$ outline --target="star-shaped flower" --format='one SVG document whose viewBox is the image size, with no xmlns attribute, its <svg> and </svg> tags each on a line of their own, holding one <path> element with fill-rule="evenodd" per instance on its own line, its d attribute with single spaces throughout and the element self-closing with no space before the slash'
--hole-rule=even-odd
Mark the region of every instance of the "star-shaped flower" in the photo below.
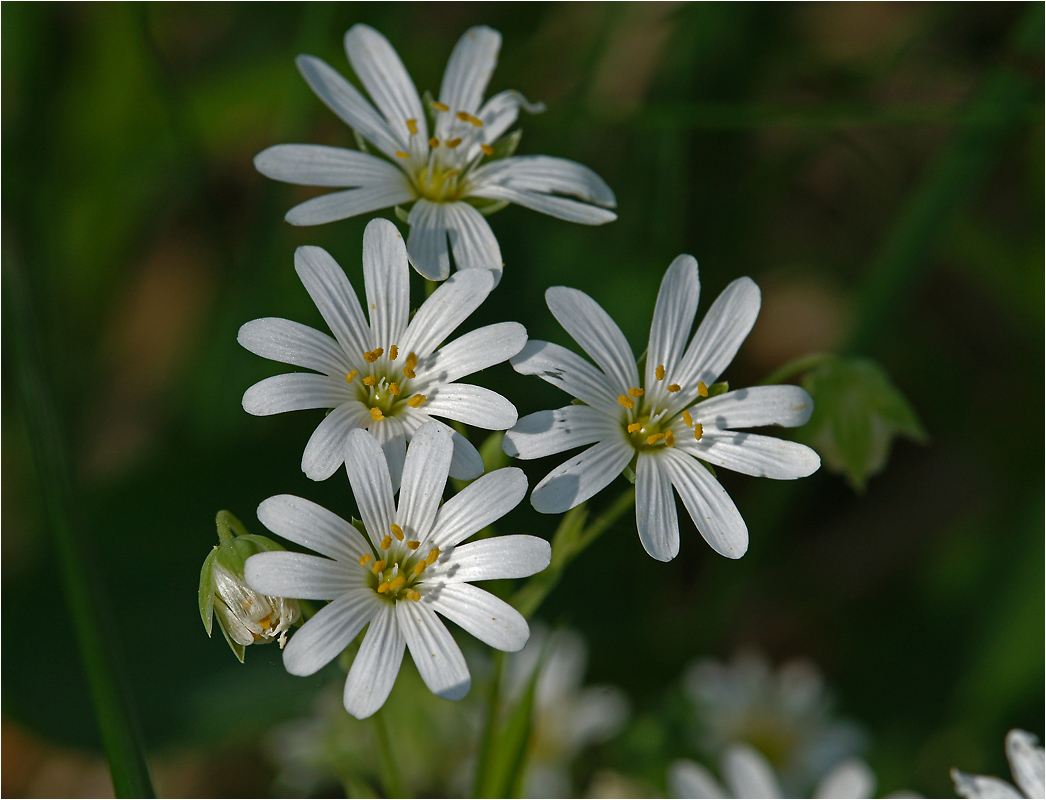
<svg viewBox="0 0 1046 800">
<path fill-rule="evenodd" d="M 1038 798 L 1046 796 L 1046 754 L 1034 735 L 1019 729 L 1013 729 L 1006 736 L 1005 747 L 1013 778 L 1018 787 L 995 777 L 965 773 L 953 768 L 951 772 L 956 792 L 966 798 Z"/>
<path fill-rule="evenodd" d="M 360 23 L 345 33 L 345 49 L 354 71 L 373 101 L 373 105 L 330 65 L 312 56 L 298 56 L 297 67 L 319 98 L 377 152 L 323 146 L 292 144 L 272 146 L 255 157 L 256 168 L 267 177 L 295 184 L 344 188 L 302 203 L 288 211 L 287 220 L 296 225 L 314 225 L 413 203 L 406 220 L 411 228 L 408 247 L 411 264 L 426 278 L 443 281 L 449 274 L 451 249 L 458 269 L 485 268 L 500 274 L 503 265 L 500 248 L 484 215 L 510 202 L 572 222 L 593 225 L 614 221 L 615 196 L 603 180 L 590 169 L 569 160 L 545 156 L 510 156 L 515 140 L 502 137 L 518 116 L 520 107 L 539 112 L 516 91 L 504 91 L 481 103 L 496 64 L 501 41 L 499 32 L 483 26 L 468 29 L 455 46 L 444 73 L 439 98 L 426 110 L 398 54 L 383 35 Z"/>
<path fill-rule="evenodd" d="M 515 609 L 493 595 L 471 585 L 471 581 L 526 577 L 542 570 L 550 563 L 551 548 L 543 538 L 521 535 L 493 537 L 462 545 L 463 541 L 516 507 L 526 493 L 527 481 L 521 470 L 506 467 L 483 476 L 440 507 L 453 450 L 450 434 L 443 426 L 430 422 L 417 431 L 405 457 L 398 507 L 387 462 L 375 439 L 363 429 L 351 432 L 345 450 L 346 471 L 368 535 L 364 537 L 353 525 L 312 502 L 286 495 L 269 498 L 258 509 L 259 520 L 274 533 L 317 552 L 322 556 L 285 552 L 262 553 L 247 560 L 245 576 L 251 587 L 266 594 L 331 601 L 292 636 L 284 652 L 285 668 L 294 675 L 311 675 L 340 654 L 366 626 L 370 625 L 347 677 L 344 693 L 345 709 L 360 719 L 371 715 L 383 705 L 395 681 L 406 645 L 426 685 L 440 697 L 456 701 L 467 695 L 471 679 L 462 653 L 436 612 L 487 644 L 503 651 L 518 651 L 530 636 L 527 622 Z"/>
<path fill-rule="evenodd" d="M 631 465 L 636 477 L 636 518 L 641 543 L 650 555 L 663 562 L 673 559 L 680 549 L 674 487 L 702 535 L 718 553 L 737 559 L 748 547 L 748 530 L 732 500 L 704 462 L 754 476 L 789 479 L 807 476 L 820 467 L 817 453 L 804 445 L 736 429 L 769 425 L 800 426 L 809 419 L 813 404 L 807 392 L 796 386 L 753 387 L 709 397 L 709 390 L 733 358 L 754 323 L 760 304 L 760 290 L 750 278 L 738 278 L 716 299 L 687 348 L 699 296 L 698 265 L 690 255 L 676 258 L 665 274 L 656 303 L 647 352 L 644 380 L 640 383 L 636 360 L 620 328 L 590 296 L 569 287 L 552 287 L 546 291 L 546 301 L 556 319 L 595 362 L 596 367 L 560 345 L 532 340 L 510 361 L 519 373 L 538 375 L 584 403 L 525 416 L 503 437 L 506 454 L 527 460 L 593 444 L 548 474 L 535 488 L 530 501 L 540 513 L 561 513 L 590 498 Z"/>
<path fill-rule="evenodd" d="M 516 322 L 498 323 L 471 331 L 437 350 L 441 342 L 478 307 L 494 287 L 494 275 L 486 270 L 461 271 L 438 288 L 410 319 L 409 272 L 403 238 L 391 222 L 374 219 L 364 231 L 363 264 L 369 325 L 347 276 L 328 253 L 319 247 L 300 247 L 295 254 L 295 269 L 335 338 L 298 323 L 278 318 L 257 319 L 242 326 L 237 337 L 241 345 L 260 356 L 316 371 L 270 377 L 249 388 L 243 396 L 243 409 L 258 416 L 305 409 L 332 409 L 316 429 L 305 448 L 301 468 L 313 480 L 325 480 L 342 464 L 347 436 L 354 428 L 368 428 L 383 446 L 394 482 L 398 484 L 407 442 L 420 425 L 438 416 L 489 430 L 503 430 L 515 424 L 518 412 L 508 400 L 487 388 L 456 382 L 461 378 L 505 360 L 520 351 L 526 340 L 526 330 Z M 473 479 L 483 473 L 483 463 L 476 448 L 454 431 L 454 458 L 449 471 L 454 478 Z"/>
</svg>

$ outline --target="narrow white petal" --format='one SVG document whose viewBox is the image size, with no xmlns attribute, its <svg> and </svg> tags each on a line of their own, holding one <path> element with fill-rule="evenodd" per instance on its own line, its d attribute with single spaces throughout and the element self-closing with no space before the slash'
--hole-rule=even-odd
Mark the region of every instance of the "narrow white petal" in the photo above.
<svg viewBox="0 0 1046 800">
<path fill-rule="evenodd" d="M 337 407 L 348 400 L 349 390 L 343 378 L 339 381 L 324 375 L 308 373 L 290 373 L 270 377 L 255 384 L 246 391 L 242 400 L 243 409 L 253 415 L 264 416 L 291 411 Z"/>
<path fill-rule="evenodd" d="M 332 476 L 343 463 L 346 443 L 349 432 L 362 427 L 370 421 L 370 416 L 365 406 L 357 401 L 348 401 L 337 407 L 324 418 L 314 431 L 306 445 L 301 462 L 302 471 L 313 480 L 322 481 Z"/>
<path fill-rule="evenodd" d="M 478 308 L 490 293 L 494 285 L 493 276 L 485 271 L 468 271 L 459 273 L 448 279 L 427 298 L 411 321 L 400 347 L 404 355 L 412 351 L 421 359 L 428 356 L 466 319 Z M 419 367 L 419 373 L 427 367 L 423 362 Z"/>
<path fill-rule="evenodd" d="M 530 103 L 520 92 L 513 90 L 505 90 L 489 98 L 475 115 L 485 124 L 479 131 L 480 141 L 491 145 L 512 126 L 518 117 L 520 107 L 531 113 L 542 113 L 546 107 L 541 103 Z"/>
<path fill-rule="evenodd" d="M 359 632 L 377 613 L 381 604 L 373 590 L 368 588 L 350 590 L 327 605 L 314 615 L 301 629 L 294 633 L 283 653 L 285 667 L 291 674 L 305 676 L 313 674 L 332 660 L 352 641 Z"/>
<path fill-rule="evenodd" d="M 431 392 L 425 405 L 425 410 L 428 414 L 461 422 L 468 425 L 489 430 L 505 430 L 517 423 L 518 415 L 514 405 L 501 395 L 486 388 L 472 385 L 455 383 L 440 386 Z"/>
<path fill-rule="evenodd" d="M 520 352 L 528 340 L 526 330 L 521 324 L 514 322 L 505 322 L 489 325 L 472 331 L 452 341 L 421 361 L 416 371 L 417 377 L 411 385 L 422 386 L 429 382 L 449 383 L 507 360 Z"/>
<path fill-rule="evenodd" d="M 685 348 L 697 310 L 700 292 L 700 286 L 697 261 L 690 255 L 680 255 L 672 263 L 665 274 L 660 287 L 654 311 L 648 346 L 645 373 L 645 385 L 651 396 L 649 401 L 656 404 L 666 387 L 675 382 L 676 368 Z M 664 366 L 666 371 L 665 379 L 657 382 L 655 373 L 658 366 Z"/>
<path fill-rule="evenodd" d="M 670 793 L 673 798 L 692 798 L 704 800 L 719 800 L 727 797 L 722 788 L 711 774 L 702 766 L 686 759 L 674 762 L 670 768 L 668 780 Z"/>
<path fill-rule="evenodd" d="M 462 202 L 446 205 L 446 218 L 449 238 L 457 269 L 480 269 L 489 270 L 494 273 L 496 284 L 500 279 L 503 266 L 502 255 L 497 241 L 489 224 L 480 212 L 470 204 Z"/>
<path fill-rule="evenodd" d="M 345 463 L 349 481 L 363 521 L 373 544 L 377 547 L 392 523 L 395 507 L 391 478 L 386 460 L 376 439 L 365 429 L 356 429 L 348 435 L 345 453 Z"/>
<path fill-rule="evenodd" d="M 619 475 L 632 457 L 634 450 L 623 438 L 604 441 L 584 451 L 553 470 L 536 486 L 531 496 L 531 502 L 537 511 L 548 514 L 562 513 L 584 502 L 605 487 Z"/>
<path fill-rule="evenodd" d="M 476 26 L 466 31 L 455 45 L 444 72 L 438 99 L 451 110 L 439 115 L 435 134 L 442 139 L 453 126 L 456 113 L 462 111 L 473 115 L 479 108 L 482 98 L 496 65 L 502 38 L 497 31 L 485 26 Z"/>
<path fill-rule="evenodd" d="M 414 193 L 404 177 L 400 176 L 397 180 L 379 185 L 348 189 L 321 195 L 292 207 L 285 216 L 286 221 L 292 225 L 301 226 L 319 225 L 352 217 L 408 202 L 414 198 Z"/>
<path fill-rule="evenodd" d="M 488 592 L 468 584 L 447 584 L 435 591 L 426 594 L 422 602 L 429 604 L 436 611 L 487 645 L 506 652 L 515 652 L 521 650 L 529 637 L 529 626 L 521 614 L 509 605 Z"/>
<path fill-rule="evenodd" d="M 440 557 L 436 565 L 426 575 L 427 579 L 436 582 L 456 583 L 527 577 L 545 569 L 550 564 L 551 548 L 547 541 L 538 537 L 526 535 L 507 535 L 488 538 L 475 542 L 456 546 L 447 554 Z"/>
<path fill-rule="evenodd" d="M 411 655 L 427 687 L 436 695 L 448 700 L 460 700 L 468 693 L 471 683 L 468 669 L 462 653 L 447 629 L 428 605 L 420 602 L 400 602 L 395 604 L 396 619 Z"/>
<path fill-rule="evenodd" d="M 409 271 L 405 245 L 401 234 L 394 224 L 385 219 L 375 219 L 368 224 L 364 232 L 363 253 L 364 279 L 373 346 L 383 348 L 387 351 L 392 344 L 396 344 L 406 329 L 410 311 Z"/>
<path fill-rule="evenodd" d="M 375 104 L 387 120 L 394 136 L 403 144 L 407 144 L 410 134 L 406 123 L 407 119 L 413 119 L 416 125 L 418 141 L 426 141 L 428 137 L 426 119 L 417 91 L 396 51 L 384 36 L 369 26 L 358 23 L 347 31 L 344 38 L 344 47 L 354 71 Z"/>
<path fill-rule="evenodd" d="M 740 558 L 748 550 L 748 532 L 745 523 L 729 495 L 707 469 L 691 456 L 678 451 L 678 446 L 658 452 L 658 457 L 696 526 L 710 546 L 717 552 L 729 558 Z"/>
<path fill-rule="evenodd" d="M 537 376 L 593 407 L 599 409 L 616 419 L 621 417 L 622 409 L 616 398 L 622 391 L 622 387 L 615 385 L 606 375 L 584 359 L 562 346 L 548 342 L 531 339 L 511 361 L 513 368 L 521 374 Z"/>
<path fill-rule="evenodd" d="M 317 97 L 348 125 L 390 157 L 400 148 L 387 123 L 357 89 L 339 73 L 324 61 L 313 56 L 301 55 L 295 60 L 299 70 Z"/>
<path fill-rule="evenodd" d="M 527 488 L 527 480 L 524 473 L 519 468 L 504 468 L 483 475 L 449 500 L 440 508 L 433 528 L 432 545 L 445 549 L 457 544 L 503 516 L 518 505 L 525 495 Z"/>
<path fill-rule="evenodd" d="M 836 767 L 818 783 L 815 789 L 814 798 L 850 798 L 858 800 L 872 797 L 876 786 L 876 778 L 869 766 L 862 760 L 858 758 L 852 758 Z"/>
<path fill-rule="evenodd" d="M 1039 746 L 1037 737 L 1021 729 L 1013 729 L 1008 733 L 1005 741 L 1007 757 L 1010 764 L 1013 777 L 1019 787 L 1028 798 L 1036 798 L 1046 796 L 1046 758 L 1043 747 Z"/>
<path fill-rule="evenodd" d="M 410 435 L 402 420 L 395 418 L 387 418 L 379 422 L 369 421 L 367 427 L 380 446 L 386 460 L 394 494 L 398 492 L 400 485 L 406 453 L 407 441 Z"/>
<path fill-rule="evenodd" d="M 508 186 L 485 183 L 474 187 L 469 193 L 470 196 L 506 201 L 567 221 L 589 225 L 600 225 L 616 220 L 617 214 L 604 208 L 563 197 L 518 189 Z"/>
<path fill-rule="evenodd" d="M 339 516 L 311 501 L 291 495 L 284 494 L 271 497 L 260 503 L 257 512 L 258 518 L 267 529 L 286 539 L 334 559 L 352 561 L 369 552 L 370 548 L 356 528 Z"/>
<path fill-rule="evenodd" d="M 514 458 L 534 459 L 588 445 L 621 434 L 620 423 L 598 409 L 587 406 L 570 405 L 560 409 L 540 411 L 521 418 L 511 430 L 507 431 L 503 440 L 503 448 L 506 454 Z"/>
<path fill-rule="evenodd" d="M 795 479 L 805 477 L 816 471 L 820 465 L 820 459 L 815 451 L 804 445 L 774 437 L 736 431 L 720 431 L 716 429 L 706 429 L 700 441 L 696 441 L 691 436 L 681 436 L 677 441 L 677 448 L 687 453 L 714 465 L 752 476 L 779 479 Z"/>
<path fill-rule="evenodd" d="M 438 419 L 427 415 L 424 405 L 420 411 L 414 411 L 410 416 L 412 425 L 417 420 L 417 428 L 422 424 L 431 422 L 442 426 L 451 433 L 454 444 L 454 449 L 449 472 L 450 477 L 460 480 L 474 480 L 483 474 L 485 467 L 481 456 L 476 448 L 462 435 Z"/>
<path fill-rule="evenodd" d="M 409 539 L 425 541 L 431 529 L 445 488 L 453 451 L 452 436 L 446 428 L 430 422 L 423 425 L 414 432 L 403 469 L 397 520 Z"/>
<path fill-rule="evenodd" d="M 255 168 L 262 174 L 272 179 L 299 185 L 348 188 L 361 187 L 376 187 L 402 184 L 403 174 L 399 168 L 385 160 L 374 155 L 356 150 L 318 145 L 282 144 L 270 147 L 255 156 L 254 161 Z"/>
<path fill-rule="evenodd" d="M 250 321 L 241 326 L 237 336 L 238 343 L 251 352 L 264 358 L 310 369 L 334 376 L 346 373 L 350 368 L 342 348 L 333 338 L 300 323 L 278 318 L 264 318 Z"/>
<path fill-rule="evenodd" d="M 675 499 L 669 477 L 660 466 L 657 456 L 649 453 L 640 453 L 637 460 L 636 477 L 636 521 L 640 540 L 646 552 L 658 561 L 666 562 L 675 558 L 679 551 L 679 530 Z"/>
<path fill-rule="evenodd" d="M 578 290 L 566 287 L 556 286 L 546 290 L 545 296 L 548 307 L 559 323 L 614 383 L 621 387 L 621 392 L 639 385 L 635 358 L 626 339 L 618 326 L 602 307 L 586 294 Z"/>
<path fill-rule="evenodd" d="M 592 170 L 576 162 L 560 158 L 541 155 L 527 155 L 506 158 L 491 162 L 474 171 L 472 178 L 476 184 L 490 184 L 503 185 L 519 190 L 550 194 L 570 195 L 586 202 L 613 208 L 616 204 L 614 193 L 602 178 Z"/>
<path fill-rule="evenodd" d="M 302 246 L 295 251 L 295 270 L 326 323 L 350 359 L 359 359 L 366 350 L 370 349 L 370 329 L 351 283 L 345 273 L 333 258 L 324 249 L 314 246 Z"/>
<path fill-rule="evenodd" d="M 450 257 L 447 240 L 447 223 L 445 205 L 431 202 L 423 198 L 417 200 L 408 215 L 410 231 L 407 247 L 410 263 L 423 277 L 435 281 L 445 280 L 450 273 Z"/>
<path fill-rule="evenodd" d="M 965 773 L 952 768 L 951 775 L 956 793 L 965 798 L 981 799 L 996 798 L 1022 798 L 1025 796 L 1013 786 L 1007 782 L 995 777 Z"/>
<path fill-rule="evenodd" d="M 706 428 L 712 426 L 722 429 L 732 429 L 776 425 L 787 427 L 801 426 L 808 421 L 813 411 L 813 401 L 807 392 L 800 387 L 792 385 L 758 386 L 733 391 L 702 401 L 689 409 L 694 421 L 702 423 Z"/>
<path fill-rule="evenodd" d="M 724 780 L 735 798 L 782 798 L 782 792 L 772 766 L 764 756 L 748 745 L 734 745 L 727 750 L 723 758 L 722 769 Z"/>
<path fill-rule="evenodd" d="M 349 671 L 344 690 L 343 700 L 346 710 L 356 718 L 363 719 L 372 715 L 383 705 L 392 689 L 399 671 L 404 651 L 404 640 L 396 619 L 394 606 L 374 599 L 380 607 L 373 618 L 358 652 Z M 372 590 L 370 596 L 377 598 Z"/>
<path fill-rule="evenodd" d="M 249 586 L 257 592 L 271 596 L 300 599 L 331 600 L 340 596 L 352 589 L 363 588 L 365 575 L 358 565 L 342 563 L 318 556 L 289 552 L 271 551 L 256 554 L 248 558 L 245 564 L 244 576 Z"/>
</svg>

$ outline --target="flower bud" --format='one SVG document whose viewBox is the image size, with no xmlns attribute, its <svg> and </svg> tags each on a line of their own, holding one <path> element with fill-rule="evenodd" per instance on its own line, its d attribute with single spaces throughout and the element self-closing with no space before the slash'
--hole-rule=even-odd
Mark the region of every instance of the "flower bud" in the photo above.
<svg viewBox="0 0 1046 800">
<path fill-rule="evenodd" d="M 286 644 L 286 631 L 302 616 L 298 600 L 264 595 L 250 588 L 244 579 L 244 564 L 249 557 L 260 552 L 285 549 L 267 537 L 248 534 L 242 524 L 226 510 L 216 515 L 220 544 L 212 549 L 201 569 L 199 602 L 202 619 L 207 633 L 211 636 L 213 616 L 217 616 L 220 628 L 237 658 L 243 662 L 245 646 L 279 641 L 281 648 Z"/>
</svg>

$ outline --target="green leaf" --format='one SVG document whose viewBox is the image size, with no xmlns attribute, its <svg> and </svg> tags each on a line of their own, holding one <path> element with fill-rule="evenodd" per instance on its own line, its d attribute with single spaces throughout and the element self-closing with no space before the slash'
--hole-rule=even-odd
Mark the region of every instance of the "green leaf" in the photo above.
<svg viewBox="0 0 1046 800">
<path fill-rule="evenodd" d="M 475 797 L 486 798 L 520 797 L 532 724 L 533 710 L 537 681 L 545 662 L 543 658 L 530 678 L 524 692 L 511 710 L 503 727 L 496 731 L 489 731 L 488 736 L 493 737 L 486 752 L 486 763 L 479 766 Z"/>
</svg>

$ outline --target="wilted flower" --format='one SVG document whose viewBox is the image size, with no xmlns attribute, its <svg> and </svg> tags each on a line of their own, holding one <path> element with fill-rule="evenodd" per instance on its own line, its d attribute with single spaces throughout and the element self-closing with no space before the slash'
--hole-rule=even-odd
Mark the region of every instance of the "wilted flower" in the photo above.
<svg viewBox="0 0 1046 800">
<path fill-rule="evenodd" d="M 1046 753 L 1034 735 L 1019 729 L 1013 729 L 1006 736 L 1005 744 L 1007 757 L 1016 786 L 995 777 L 971 774 L 952 769 L 951 774 L 957 793 L 966 798 L 1041 798 L 1046 796 Z"/>
</svg>

